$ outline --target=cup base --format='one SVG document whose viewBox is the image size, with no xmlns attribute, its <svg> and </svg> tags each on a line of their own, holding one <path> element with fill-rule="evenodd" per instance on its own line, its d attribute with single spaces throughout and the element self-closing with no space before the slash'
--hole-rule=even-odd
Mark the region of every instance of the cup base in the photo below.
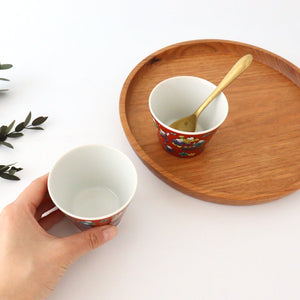
<svg viewBox="0 0 300 300">
<path fill-rule="evenodd" d="M 196 156 L 202 153 L 205 147 L 210 140 L 217 129 L 213 131 L 206 133 L 202 134 L 196 133 L 175 133 L 160 124 L 154 119 L 153 119 L 155 126 L 157 129 L 157 133 L 159 141 L 163 149 L 168 153 L 174 156 L 182 158 L 191 158 Z"/>
</svg>

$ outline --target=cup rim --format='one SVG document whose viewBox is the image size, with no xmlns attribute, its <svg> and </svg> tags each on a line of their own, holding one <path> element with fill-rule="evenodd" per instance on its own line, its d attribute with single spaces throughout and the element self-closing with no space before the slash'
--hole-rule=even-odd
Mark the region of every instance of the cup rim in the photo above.
<svg viewBox="0 0 300 300">
<path fill-rule="evenodd" d="M 222 95 L 225 98 L 227 106 L 227 111 L 224 117 L 218 124 L 211 128 L 206 130 L 193 132 L 181 131 L 173 128 L 169 126 L 160 120 L 153 111 L 151 105 L 151 101 L 154 91 L 166 82 L 172 80 L 176 78 L 195 78 L 216 89 L 216 85 L 209 81 L 203 78 L 195 76 L 184 75 L 182 76 L 176 76 L 170 77 L 158 83 L 152 90 L 149 96 L 148 104 L 150 111 L 152 115 L 155 119 L 158 122 L 167 129 L 181 135 L 201 135 L 206 134 L 213 131 L 219 127 L 226 119 L 228 115 L 229 110 L 229 106 L 228 101 L 226 96 L 222 91 L 218 96 Z"/>
<path fill-rule="evenodd" d="M 111 146 L 100 144 L 86 144 L 88 145 L 83 145 L 75 147 L 66 152 L 58 158 L 54 164 L 51 168 L 48 176 L 47 185 L 48 192 L 52 201 L 58 209 L 62 211 L 65 215 L 69 216 L 75 219 L 87 221 L 98 221 L 103 219 L 107 219 L 116 215 L 123 211 L 127 207 L 131 201 L 136 191 L 138 182 L 138 178 L 136 168 L 135 166 L 129 157 L 121 151 Z M 76 215 L 67 211 L 59 205 L 55 199 L 54 200 L 53 192 L 51 192 L 51 185 L 50 183 L 53 176 L 53 171 L 57 166 L 59 162 L 71 153 L 80 149 L 85 148 L 90 148 L 92 147 L 105 148 L 119 153 L 121 156 L 125 157 L 132 166 L 134 173 L 135 180 L 133 190 L 130 196 L 126 202 L 119 208 L 115 211 L 109 214 L 97 217 L 87 217 Z"/>
</svg>

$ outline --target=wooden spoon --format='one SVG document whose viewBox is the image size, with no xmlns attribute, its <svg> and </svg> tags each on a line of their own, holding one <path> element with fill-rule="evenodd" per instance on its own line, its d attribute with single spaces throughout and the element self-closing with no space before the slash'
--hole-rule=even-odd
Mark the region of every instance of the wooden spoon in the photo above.
<svg viewBox="0 0 300 300">
<path fill-rule="evenodd" d="M 180 131 L 193 132 L 196 130 L 197 121 L 201 112 L 206 108 L 211 101 L 216 97 L 233 81 L 249 67 L 254 57 L 250 54 L 247 54 L 238 60 L 236 63 L 226 75 L 223 79 L 215 89 L 193 114 L 186 117 L 180 119 L 172 123 L 170 126 L 171 127 Z"/>
</svg>

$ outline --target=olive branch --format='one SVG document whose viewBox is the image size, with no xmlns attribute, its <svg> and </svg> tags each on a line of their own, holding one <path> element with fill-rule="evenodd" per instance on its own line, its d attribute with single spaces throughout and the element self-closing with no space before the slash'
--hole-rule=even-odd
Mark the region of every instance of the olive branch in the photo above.
<svg viewBox="0 0 300 300">
<path fill-rule="evenodd" d="M 30 123 L 32 115 L 30 111 L 25 120 L 17 125 L 13 130 L 15 124 L 15 120 L 11 122 L 9 126 L 3 125 L 0 128 L 0 146 L 2 145 L 13 149 L 14 148 L 12 144 L 5 141 L 9 138 L 16 138 L 20 137 L 24 135 L 21 131 L 25 129 L 36 130 L 44 130 L 40 125 L 46 121 L 48 117 L 41 116 L 36 118 Z M 5 179 L 12 180 L 20 180 L 20 178 L 14 174 L 23 168 L 16 168 L 14 163 L 12 164 L 4 165 L 0 165 L 0 177 Z"/>
<path fill-rule="evenodd" d="M 15 126 L 16 120 L 12 121 L 8 126 L 4 125 L 0 126 L 0 146 L 5 146 L 14 149 L 13 145 L 9 142 L 7 142 L 7 139 L 14 138 L 18 138 L 24 135 L 22 131 L 26 129 L 33 130 L 44 130 L 40 125 L 46 121 L 48 117 L 41 116 L 36 118 L 31 122 L 32 115 L 30 111 L 24 121 L 19 123 Z M 22 170 L 23 169 L 19 167 L 15 167 L 16 162 L 8 165 L 0 164 L 0 177 L 4 179 L 11 180 L 20 180 L 20 178 L 14 174 Z M 0 70 L 10 69 L 13 66 L 10 64 L 0 64 Z M 4 78 L 0 78 L 0 81 L 9 81 L 9 79 Z M 1 89 L 0 87 L 0 92 L 8 91 L 6 89 Z"/>
<path fill-rule="evenodd" d="M 14 164 L 4 165 L 0 165 L 0 177 L 5 178 L 3 179 L 14 180 L 20 180 L 19 176 L 13 175 L 17 172 L 22 170 L 22 168 L 18 168 L 14 167 L 15 163 Z"/>
<path fill-rule="evenodd" d="M 15 120 L 10 123 L 11 124 L 7 126 L 3 124 L 0 128 L 0 145 L 2 145 L 13 149 L 14 148 L 12 144 L 7 142 L 6 143 L 7 138 L 16 138 L 20 137 L 24 135 L 21 131 L 25 129 L 36 130 L 42 130 L 44 129 L 38 125 L 40 125 L 46 121 L 48 117 L 45 117 L 41 116 L 34 119 L 31 124 L 29 124 L 31 120 L 32 115 L 30 111 L 29 113 L 24 121 L 20 123 L 13 129 L 13 128 L 15 124 Z"/>
<path fill-rule="evenodd" d="M 11 64 L 1 64 L 0 62 L 0 70 L 10 69 L 12 66 Z M 9 81 L 9 79 L 4 78 L 0 78 L 0 80 L 5 81 Z M 7 91 L 7 89 L 0 89 L 0 93 L 1 92 Z"/>
</svg>

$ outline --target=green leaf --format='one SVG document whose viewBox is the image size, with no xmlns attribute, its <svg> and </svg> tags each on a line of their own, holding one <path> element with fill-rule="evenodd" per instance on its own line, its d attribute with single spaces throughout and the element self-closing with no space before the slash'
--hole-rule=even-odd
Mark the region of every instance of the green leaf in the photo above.
<svg viewBox="0 0 300 300">
<path fill-rule="evenodd" d="M 24 122 L 24 126 L 26 127 L 29 123 L 31 119 L 31 111 L 27 116 Z"/>
<path fill-rule="evenodd" d="M 14 149 L 13 145 L 7 142 L 1 141 L 0 140 L 0 145 L 3 145 L 12 149 Z"/>
<path fill-rule="evenodd" d="M 37 126 L 35 125 L 40 125 L 46 121 L 48 117 L 41 117 L 43 116 L 39 117 L 34 120 L 33 119 L 32 125 Z"/>
<path fill-rule="evenodd" d="M 4 125 L 0 127 L 0 141 L 3 142 L 7 139 L 7 126 L 4 126 Z"/>
<path fill-rule="evenodd" d="M 10 168 L 16 172 L 23 170 L 23 168 L 17 168 L 13 166 L 13 167 Z"/>
<path fill-rule="evenodd" d="M 24 122 L 22 122 L 16 126 L 15 131 L 18 132 L 22 131 L 25 127 Z"/>
<path fill-rule="evenodd" d="M 9 166 L 4 166 L 0 168 L 0 173 L 2 173 L 6 171 L 11 167 Z"/>
<path fill-rule="evenodd" d="M 8 91 L 8 89 L 0 89 L 0 92 L 4 92 Z"/>
<path fill-rule="evenodd" d="M 7 137 L 14 138 L 23 136 L 24 134 L 20 132 L 11 132 L 13 133 L 9 133 L 7 136 Z"/>
<path fill-rule="evenodd" d="M 8 173 L 12 175 L 13 175 L 17 172 L 23 170 L 22 168 L 11 167 L 11 168 Z"/>
<path fill-rule="evenodd" d="M 0 78 L 0 80 L 5 81 L 11 81 L 8 79 L 4 78 Z"/>
<path fill-rule="evenodd" d="M 9 69 L 14 66 L 10 64 L 0 64 L 0 69 Z"/>
<path fill-rule="evenodd" d="M 9 133 L 12 129 L 15 123 L 15 119 L 8 127 L 8 131 Z"/>
<path fill-rule="evenodd" d="M 25 129 L 38 130 L 44 130 L 44 128 L 40 127 L 28 127 Z"/>
<path fill-rule="evenodd" d="M 11 168 L 8 173 L 8 174 L 13 175 L 16 173 L 16 170 L 12 168 Z"/>
<path fill-rule="evenodd" d="M 3 179 L 14 180 L 20 180 L 20 178 L 14 175 L 5 173 L 0 173 L 0 177 L 5 178 Z"/>
<path fill-rule="evenodd" d="M 10 167 L 16 164 L 17 163 L 10 163 L 12 164 L 4 165 L 0 165 L 0 171 L 1 171 L 3 167 Z"/>
<path fill-rule="evenodd" d="M 7 131 L 8 127 L 4 125 L 0 127 L 0 136 L 5 136 L 8 132 Z"/>
</svg>

